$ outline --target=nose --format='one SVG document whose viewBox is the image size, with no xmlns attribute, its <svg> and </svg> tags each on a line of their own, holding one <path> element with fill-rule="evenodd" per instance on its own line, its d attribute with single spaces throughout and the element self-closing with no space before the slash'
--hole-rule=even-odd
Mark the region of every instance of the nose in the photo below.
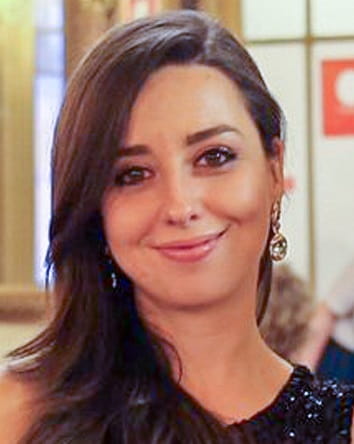
<svg viewBox="0 0 354 444">
<path fill-rule="evenodd" d="M 189 227 L 190 224 L 200 219 L 201 213 L 200 203 L 198 197 L 199 194 L 196 188 L 196 184 L 190 183 L 190 181 L 184 180 L 181 177 L 181 180 L 170 182 L 169 184 L 165 184 L 163 216 L 165 223 L 171 226 L 177 226 L 185 228 Z"/>
<path fill-rule="evenodd" d="M 186 228 L 190 225 L 191 222 L 198 219 L 198 215 L 191 206 L 187 205 L 175 205 L 168 210 L 167 215 L 166 221 L 168 225 L 179 226 Z"/>
</svg>

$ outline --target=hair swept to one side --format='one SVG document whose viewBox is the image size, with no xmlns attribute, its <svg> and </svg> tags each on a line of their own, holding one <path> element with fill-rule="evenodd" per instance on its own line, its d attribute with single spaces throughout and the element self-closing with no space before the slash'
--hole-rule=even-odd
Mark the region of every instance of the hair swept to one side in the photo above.
<svg viewBox="0 0 354 444">
<path fill-rule="evenodd" d="M 228 443 L 226 431 L 210 412 L 206 411 L 173 380 L 169 362 L 165 355 L 165 344 L 139 318 L 135 305 L 132 285 L 120 270 L 118 289 L 112 289 L 105 253 L 105 243 L 101 215 L 101 203 L 118 147 L 122 145 L 134 101 L 149 75 L 164 65 L 197 63 L 217 68 L 227 75 L 239 88 L 260 135 L 267 156 L 275 155 L 272 144 L 274 137 L 282 137 L 282 112 L 271 96 L 254 62 L 240 43 L 214 20 L 203 13 L 192 11 L 176 11 L 139 20 L 110 30 L 85 57 L 70 80 L 55 132 L 53 151 L 53 171 L 52 211 L 48 265 L 53 277 L 53 317 L 47 328 L 34 340 L 9 355 L 16 360 L 13 370 L 40 380 L 44 390 L 42 401 L 43 411 L 24 442 L 53 444 L 66 442 L 79 443 L 177 443 Z M 261 262 L 259 280 L 260 300 L 266 299 L 269 289 L 271 262 L 266 248 Z"/>
</svg>

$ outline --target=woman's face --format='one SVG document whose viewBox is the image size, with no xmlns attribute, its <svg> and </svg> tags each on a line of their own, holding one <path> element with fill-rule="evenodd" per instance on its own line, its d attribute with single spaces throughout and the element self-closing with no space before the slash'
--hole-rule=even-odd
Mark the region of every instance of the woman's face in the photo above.
<svg viewBox="0 0 354 444">
<path fill-rule="evenodd" d="M 157 304 L 161 307 L 192 308 L 214 303 L 226 297 L 236 297 L 240 293 L 255 293 L 260 258 L 264 250 L 269 230 L 271 207 L 282 191 L 282 151 L 280 142 L 276 142 L 280 155 L 270 159 L 265 156 L 257 129 L 245 106 L 242 95 L 232 81 L 217 69 L 200 65 L 174 66 L 163 67 L 150 76 L 138 96 L 132 112 L 124 146 L 117 147 L 117 156 L 111 183 L 104 196 L 102 207 L 105 234 L 112 256 L 134 283 L 136 297 L 141 304 Z"/>
</svg>

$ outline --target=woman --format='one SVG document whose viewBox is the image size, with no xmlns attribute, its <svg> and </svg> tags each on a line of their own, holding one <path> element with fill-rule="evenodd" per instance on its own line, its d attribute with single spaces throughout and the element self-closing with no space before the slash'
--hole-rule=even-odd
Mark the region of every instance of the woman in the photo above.
<svg viewBox="0 0 354 444">
<path fill-rule="evenodd" d="M 16 361 L 2 380 L 2 436 L 28 443 L 163 443 L 304 442 L 308 439 L 324 442 L 329 437 L 349 442 L 352 393 L 327 385 L 319 385 L 305 369 L 295 368 L 274 354 L 263 342 L 257 329 L 256 310 L 261 317 L 271 278 L 271 255 L 277 260 L 283 255 L 285 240 L 279 232 L 280 201 L 283 193 L 283 151 L 281 111 L 269 93 L 252 59 L 230 34 L 207 16 L 196 12 L 175 12 L 142 20 L 111 30 L 88 55 L 71 80 L 56 130 L 53 164 L 53 212 L 50 233 L 50 259 L 54 283 L 54 318 L 41 337 L 11 354 Z M 11 398 L 11 412 L 4 396 Z"/>
</svg>

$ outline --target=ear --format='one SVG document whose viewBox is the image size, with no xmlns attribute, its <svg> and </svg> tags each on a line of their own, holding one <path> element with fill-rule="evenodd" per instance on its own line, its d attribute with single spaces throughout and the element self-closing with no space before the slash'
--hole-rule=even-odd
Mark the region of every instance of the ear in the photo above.
<svg viewBox="0 0 354 444">
<path fill-rule="evenodd" d="M 284 143 L 279 137 L 275 137 L 272 142 L 272 154 L 268 157 L 270 170 L 272 178 L 273 202 L 280 199 L 284 192 Z"/>
</svg>

